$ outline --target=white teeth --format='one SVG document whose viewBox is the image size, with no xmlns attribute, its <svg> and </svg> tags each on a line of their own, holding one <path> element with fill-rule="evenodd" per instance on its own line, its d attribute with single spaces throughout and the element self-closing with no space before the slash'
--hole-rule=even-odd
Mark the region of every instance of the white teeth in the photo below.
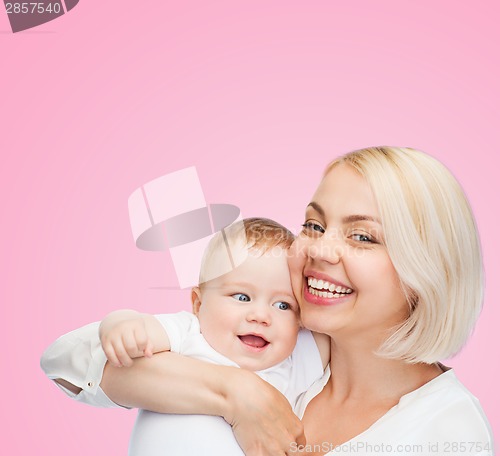
<svg viewBox="0 0 500 456">
<path fill-rule="evenodd" d="M 336 285 L 321 279 L 317 279 L 312 277 L 308 277 L 307 281 L 310 288 L 321 293 L 326 293 L 325 297 L 329 294 L 333 293 L 337 294 L 350 294 L 353 290 L 350 288 L 346 288 L 339 285 Z M 317 296 L 322 296 L 321 294 L 317 294 Z"/>
<path fill-rule="evenodd" d="M 345 296 L 345 295 L 349 293 L 334 293 L 326 291 L 321 291 L 311 287 L 308 288 L 309 293 L 315 296 L 316 296 L 324 298 L 337 298 Z"/>
</svg>

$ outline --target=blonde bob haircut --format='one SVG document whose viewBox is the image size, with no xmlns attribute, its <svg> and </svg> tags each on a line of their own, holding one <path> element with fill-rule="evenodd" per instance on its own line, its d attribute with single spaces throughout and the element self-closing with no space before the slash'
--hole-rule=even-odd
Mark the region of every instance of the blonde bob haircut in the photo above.
<svg viewBox="0 0 500 456">
<path fill-rule="evenodd" d="M 369 183 L 376 199 L 386 240 L 388 253 L 399 276 L 402 288 L 408 300 L 409 317 L 395 329 L 376 353 L 386 358 L 399 359 L 412 363 L 433 363 L 453 356 L 462 348 L 471 333 L 482 306 L 483 296 L 483 273 L 480 242 L 474 218 L 467 199 L 461 187 L 450 171 L 438 161 L 422 152 L 412 149 L 383 146 L 363 149 L 351 152 L 335 160 L 326 168 L 325 175 L 338 164 L 348 164 L 360 173 Z"/>
</svg>

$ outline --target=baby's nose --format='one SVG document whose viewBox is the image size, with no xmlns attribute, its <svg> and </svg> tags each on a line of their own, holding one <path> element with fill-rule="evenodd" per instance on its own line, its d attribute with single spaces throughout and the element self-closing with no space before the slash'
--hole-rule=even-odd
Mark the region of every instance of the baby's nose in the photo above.
<svg viewBox="0 0 500 456">
<path fill-rule="evenodd" d="M 254 305 L 249 308 L 247 316 L 247 320 L 250 322 L 255 322 L 260 324 L 269 325 L 271 322 L 271 317 L 270 306 L 266 304 L 258 303 L 254 302 Z"/>
</svg>

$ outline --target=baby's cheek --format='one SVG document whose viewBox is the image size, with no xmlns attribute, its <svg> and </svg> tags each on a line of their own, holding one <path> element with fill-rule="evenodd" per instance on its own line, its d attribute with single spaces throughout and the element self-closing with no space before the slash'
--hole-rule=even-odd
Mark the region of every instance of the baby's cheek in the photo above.
<svg viewBox="0 0 500 456">
<path fill-rule="evenodd" d="M 288 345 L 292 347 L 292 348 L 296 345 L 298 336 L 298 333 L 301 326 L 300 327 L 300 322 L 297 320 L 295 320 L 293 326 L 288 330 L 287 335 Z"/>
<path fill-rule="evenodd" d="M 294 241 L 290 247 L 287 251 L 287 258 L 290 269 L 291 268 L 299 267 L 304 264 L 307 258 L 308 247 L 310 242 L 310 239 L 300 234 Z"/>
</svg>

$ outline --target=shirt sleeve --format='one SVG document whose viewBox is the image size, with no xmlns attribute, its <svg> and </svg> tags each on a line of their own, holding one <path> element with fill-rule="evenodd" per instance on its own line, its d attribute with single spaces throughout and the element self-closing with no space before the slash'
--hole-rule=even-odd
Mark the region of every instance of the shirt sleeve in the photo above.
<svg viewBox="0 0 500 456">
<path fill-rule="evenodd" d="M 107 360 L 101 345 L 99 335 L 99 328 L 100 322 L 95 322 L 63 335 L 46 349 L 41 358 L 41 368 L 50 380 L 61 378 L 83 390 L 77 394 L 70 391 L 58 383 L 54 382 L 65 394 L 77 401 L 99 407 L 116 407 L 127 408 L 114 403 L 104 392 L 100 386 L 105 364 Z M 188 334 L 199 332 L 199 324 L 197 319 L 194 315 L 187 312 L 180 312 L 176 314 L 161 314 L 155 316 L 165 329 L 169 337 L 171 345 L 171 351 L 179 353 Z"/>
<path fill-rule="evenodd" d="M 41 358 L 41 368 L 50 380 L 61 378 L 83 390 L 78 394 L 73 393 L 58 383 L 54 382 L 63 392 L 76 401 L 99 407 L 122 407 L 109 399 L 100 387 L 104 367 L 107 360 L 101 345 L 98 332 L 100 322 L 95 322 L 63 335 L 46 349 Z"/>
<path fill-rule="evenodd" d="M 165 314 L 155 315 L 155 316 L 163 327 L 168 335 L 170 343 L 170 351 L 177 353 L 183 353 L 184 345 L 190 336 L 200 334 L 200 328 L 198 319 L 194 314 L 184 311 L 172 314 Z"/>
</svg>

